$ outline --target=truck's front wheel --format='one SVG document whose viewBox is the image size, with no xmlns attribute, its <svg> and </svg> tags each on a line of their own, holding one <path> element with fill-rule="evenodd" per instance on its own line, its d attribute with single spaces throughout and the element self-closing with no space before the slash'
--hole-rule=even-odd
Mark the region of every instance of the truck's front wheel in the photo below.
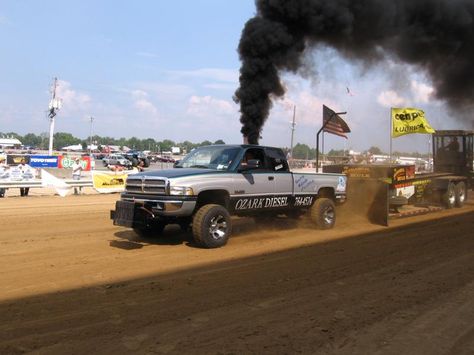
<svg viewBox="0 0 474 355">
<path fill-rule="evenodd" d="M 198 210 L 193 219 L 192 228 L 194 238 L 197 244 L 206 248 L 215 248 L 223 246 L 226 244 L 230 236 L 232 228 L 230 214 L 223 206 L 215 204 L 208 204 L 203 206 Z"/>
<path fill-rule="evenodd" d="M 335 204 L 331 199 L 327 198 L 320 198 L 316 200 L 316 201 L 312 207 L 311 206 L 310 215 L 311 221 L 316 224 L 317 227 L 321 229 L 329 229 L 333 227 L 335 223 L 336 217 Z"/>
</svg>

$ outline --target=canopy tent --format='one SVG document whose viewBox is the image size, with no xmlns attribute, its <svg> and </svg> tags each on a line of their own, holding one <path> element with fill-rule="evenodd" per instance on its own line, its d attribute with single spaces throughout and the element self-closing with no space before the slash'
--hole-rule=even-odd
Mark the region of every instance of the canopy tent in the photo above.
<svg viewBox="0 0 474 355">
<path fill-rule="evenodd" d="M 21 141 L 15 138 L 0 138 L 0 148 L 3 148 L 20 146 L 22 145 Z"/>
<path fill-rule="evenodd" d="M 77 145 L 73 145 L 67 146 L 62 148 L 62 150 L 67 151 L 82 151 L 83 149 L 82 145 L 80 144 L 75 144 Z"/>
</svg>

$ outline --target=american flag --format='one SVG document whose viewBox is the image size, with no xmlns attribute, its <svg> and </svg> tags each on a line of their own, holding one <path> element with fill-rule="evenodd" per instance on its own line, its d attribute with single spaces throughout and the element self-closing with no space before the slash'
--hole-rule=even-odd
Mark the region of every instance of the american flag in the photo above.
<svg viewBox="0 0 474 355">
<path fill-rule="evenodd" d="M 323 123 L 324 127 L 323 131 L 329 133 L 337 135 L 343 137 L 347 139 L 349 137 L 344 133 L 351 133 L 350 129 L 345 121 L 331 109 L 324 105 L 323 106 Z"/>
</svg>

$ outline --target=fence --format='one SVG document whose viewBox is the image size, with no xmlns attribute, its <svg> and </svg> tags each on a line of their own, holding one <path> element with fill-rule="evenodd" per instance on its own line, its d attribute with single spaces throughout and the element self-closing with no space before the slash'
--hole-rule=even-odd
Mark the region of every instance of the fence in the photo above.
<svg viewBox="0 0 474 355">
<path fill-rule="evenodd" d="M 17 181 L 4 181 L 0 180 L 0 188 L 40 188 L 44 187 L 42 180 Z M 93 185 L 92 180 L 75 180 L 70 179 L 66 180 L 61 180 L 69 186 L 67 187 L 92 187 Z"/>
</svg>

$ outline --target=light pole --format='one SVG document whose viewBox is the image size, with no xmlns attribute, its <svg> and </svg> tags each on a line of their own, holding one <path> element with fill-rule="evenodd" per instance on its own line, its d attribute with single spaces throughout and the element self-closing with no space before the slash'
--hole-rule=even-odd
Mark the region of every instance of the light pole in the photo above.
<svg viewBox="0 0 474 355">
<path fill-rule="evenodd" d="M 57 81 L 59 80 L 56 78 L 54 78 L 53 87 L 52 85 L 51 94 L 51 100 L 48 107 L 49 111 L 48 112 L 48 116 L 50 119 L 49 145 L 48 153 L 51 157 L 53 150 L 53 146 L 54 126 L 54 122 L 55 124 L 54 118 L 56 115 L 56 111 L 58 111 L 61 107 L 61 100 L 57 98 L 56 97 Z"/>
<path fill-rule="evenodd" d="M 90 120 L 90 135 L 89 150 L 89 154 L 91 160 L 92 158 L 92 126 L 94 118 L 91 115 Z"/>
</svg>

